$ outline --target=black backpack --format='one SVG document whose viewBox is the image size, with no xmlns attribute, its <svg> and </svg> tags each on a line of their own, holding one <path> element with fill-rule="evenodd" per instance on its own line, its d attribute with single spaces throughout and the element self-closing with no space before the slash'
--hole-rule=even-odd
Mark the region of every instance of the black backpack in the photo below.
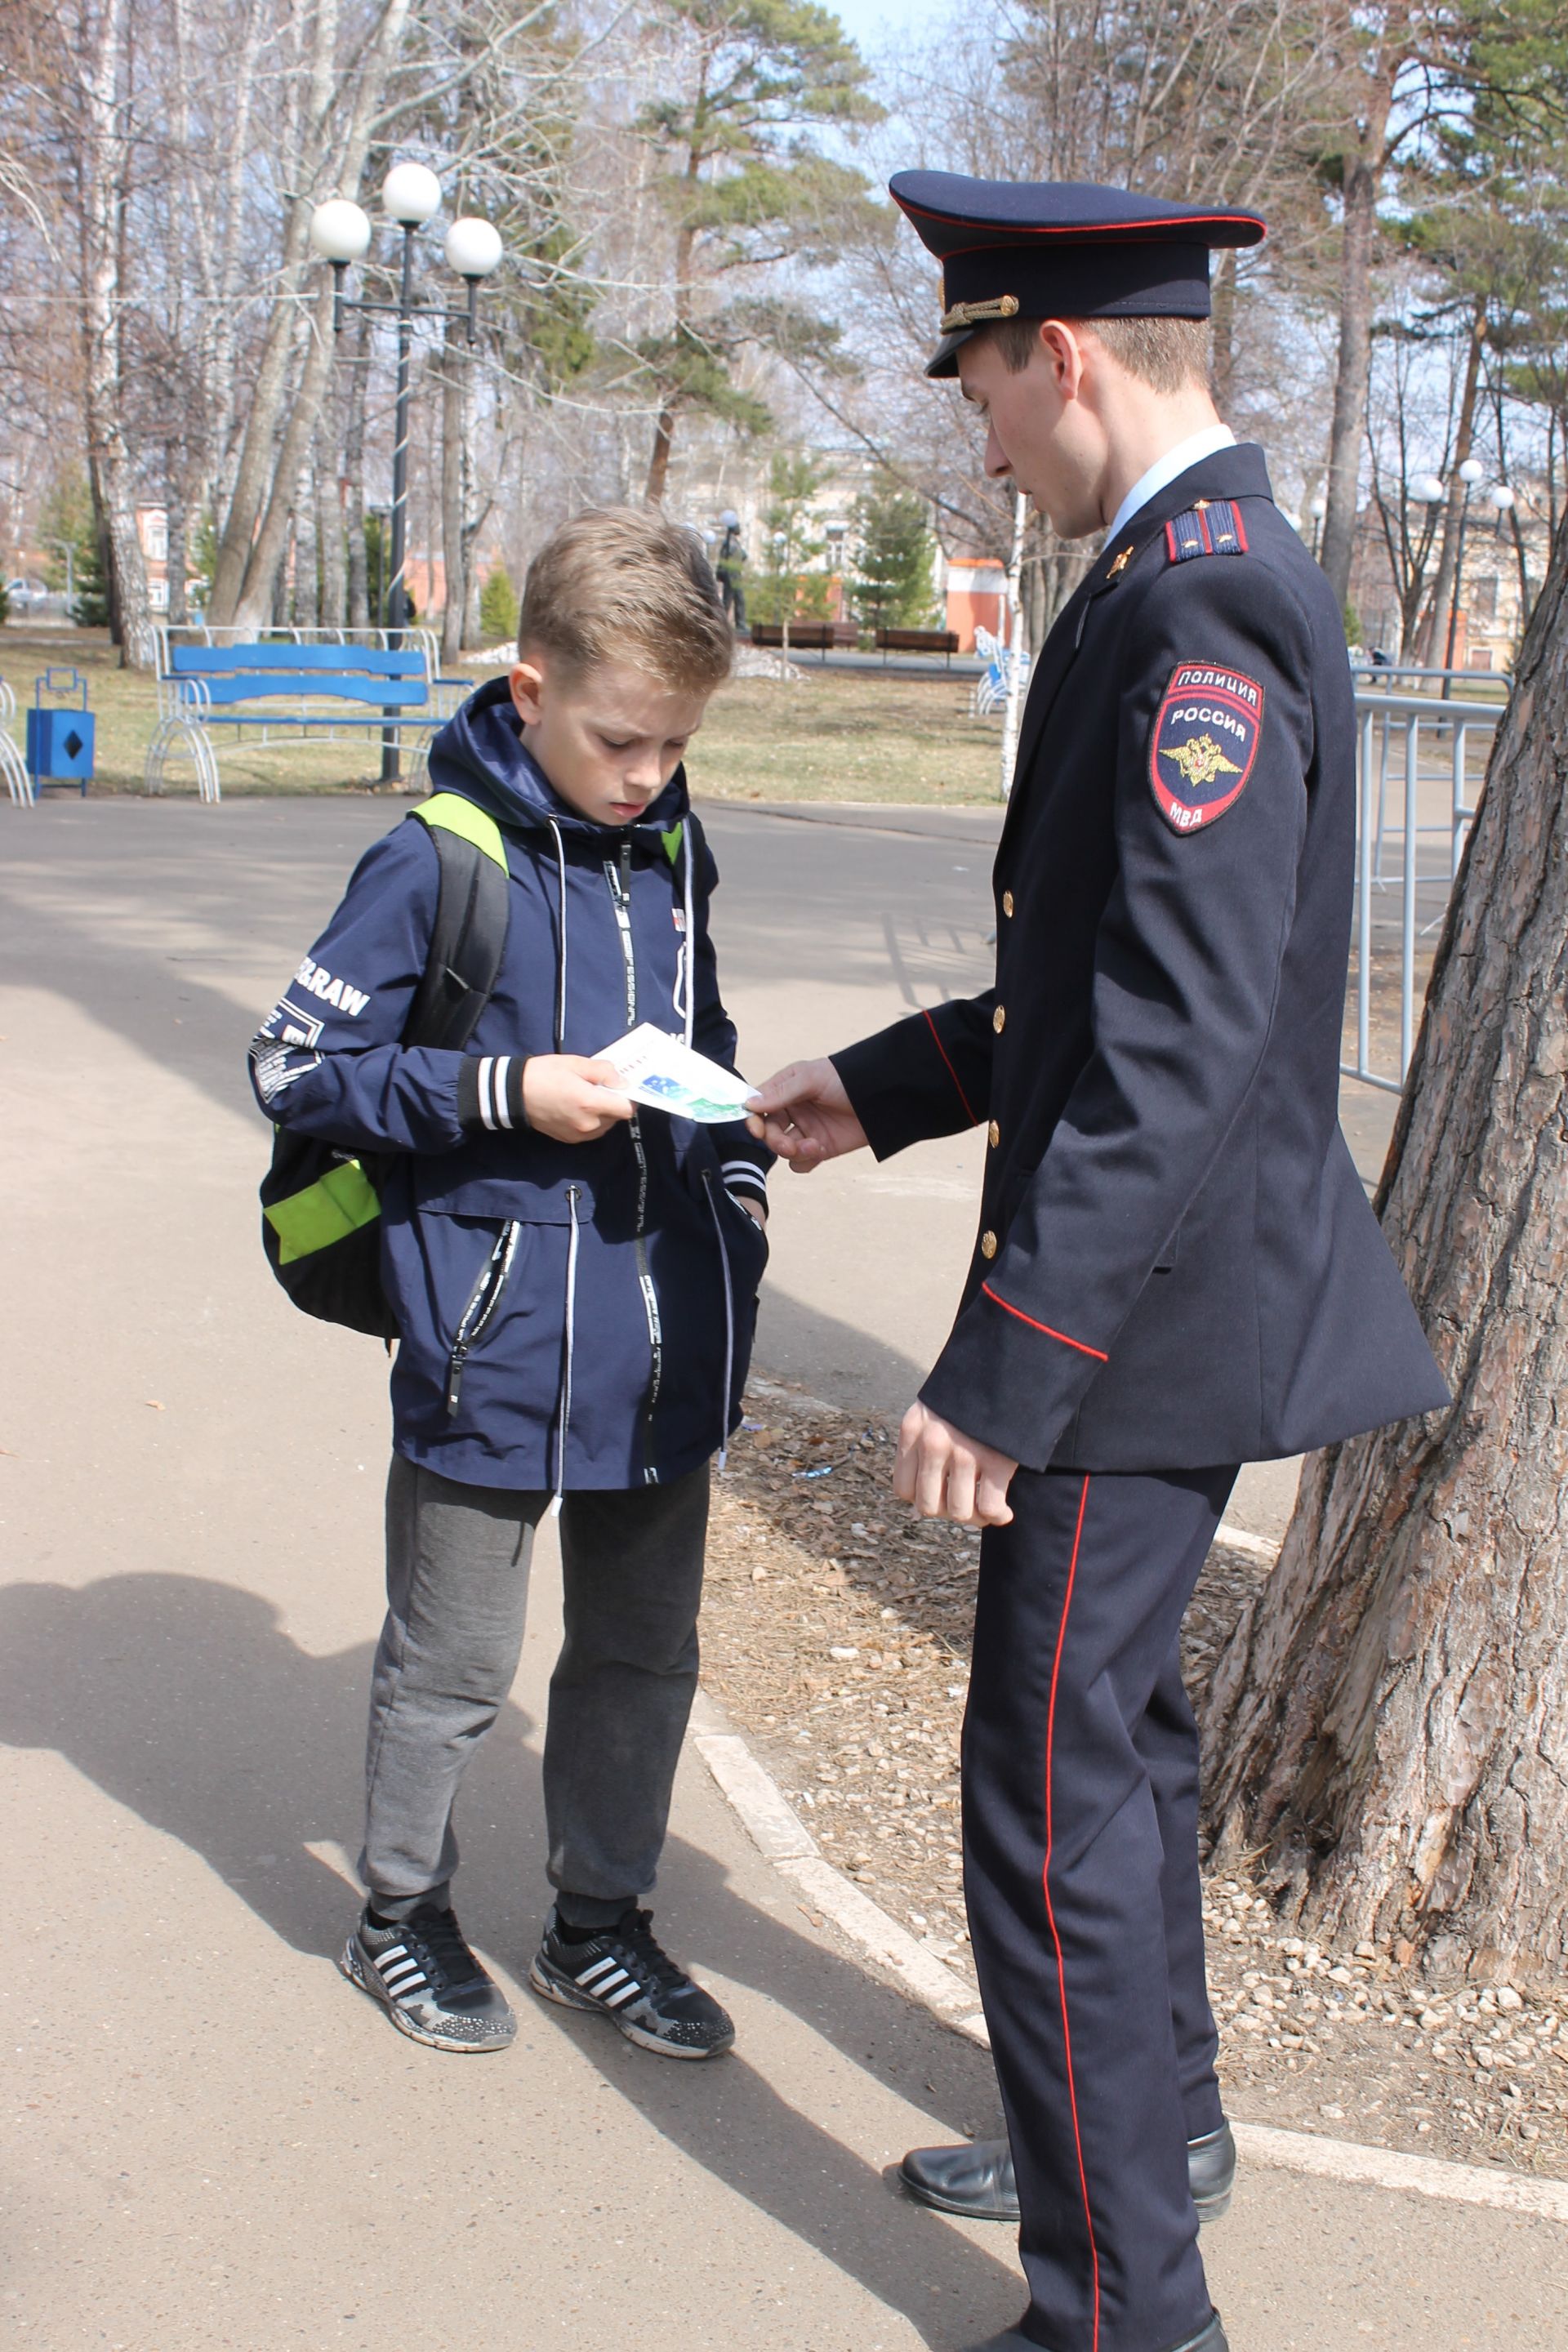
<svg viewBox="0 0 1568 2352">
<path fill-rule="evenodd" d="M 274 1275 L 296 1307 L 315 1317 L 390 1340 L 398 1335 L 380 1276 L 380 1190 L 395 1154 L 356 1157 L 318 1139 L 277 1127 L 270 1166 L 260 1186 L 263 1244 Z M 430 825 L 440 865 L 437 908 L 424 975 L 403 1034 L 403 1044 L 456 1049 L 468 1044 L 493 989 L 504 949 L 510 906 L 508 866 L 500 825 L 477 805 L 454 793 L 437 793 L 410 814 Z"/>
</svg>

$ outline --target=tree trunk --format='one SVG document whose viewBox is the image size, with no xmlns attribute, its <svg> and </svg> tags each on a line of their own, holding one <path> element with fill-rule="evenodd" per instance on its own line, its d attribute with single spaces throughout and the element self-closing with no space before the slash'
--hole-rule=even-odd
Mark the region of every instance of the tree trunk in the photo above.
<svg viewBox="0 0 1568 2352">
<path fill-rule="evenodd" d="M 258 625 L 273 603 L 275 581 L 284 556 L 300 471 L 315 435 L 317 420 L 333 362 L 333 290 L 329 278 L 319 286 L 313 320 L 310 321 L 306 362 L 277 457 L 265 513 L 251 547 L 231 617 L 242 631 Z"/>
<path fill-rule="evenodd" d="M 1468 343 L 1465 373 L 1457 424 L 1453 467 L 1448 478 L 1438 562 L 1426 625 L 1422 634 L 1418 659 L 1436 667 L 1445 665 L 1458 589 L 1458 547 L 1467 491 L 1458 469 L 1471 455 L 1487 321 L 1487 307 L 1482 299 L 1477 303 Z"/>
<path fill-rule="evenodd" d="M 183 625 L 187 619 L 185 585 L 187 571 L 188 511 L 184 452 L 170 452 L 165 478 L 166 511 L 166 567 L 167 596 L 165 618 L 170 625 Z"/>
<path fill-rule="evenodd" d="M 296 299 L 304 291 L 309 253 L 309 212 L 302 199 L 286 205 L 282 273 L 249 403 L 247 428 L 216 563 L 211 606 L 214 620 L 253 626 L 264 618 L 273 601 L 277 570 L 284 549 L 295 473 L 311 436 L 332 357 L 331 285 L 321 284 L 300 383 L 279 442 L 293 348 Z M 369 37 L 355 46 L 352 65 L 340 75 L 335 65 L 338 0 L 321 0 L 315 14 L 307 128 L 297 180 L 300 187 L 357 195 L 389 72 L 401 46 L 412 0 L 380 0 L 380 14 Z M 334 152 L 333 129 L 346 90 L 353 90 L 349 120 Z"/>
<path fill-rule="evenodd" d="M 343 501 L 338 454 L 340 444 L 336 414 L 330 420 L 332 429 L 318 442 L 314 472 L 316 493 L 316 526 L 321 568 L 321 622 L 326 628 L 342 629 L 346 616 L 346 594 Z M 332 410 L 340 411 L 340 403 L 332 402 Z"/>
<path fill-rule="evenodd" d="M 1366 70 L 1353 69 L 1344 109 L 1355 141 L 1343 151 L 1339 339 L 1326 488 L 1327 503 L 1318 558 L 1342 608 L 1348 601 L 1357 520 L 1357 497 L 1369 383 L 1378 197 L 1388 158 L 1388 126 L 1395 85 L 1405 58 L 1410 32 L 1408 6 L 1392 6 L 1385 14 L 1380 45 L 1369 54 Z M 1345 10 L 1342 29 L 1353 52 L 1361 45 L 1352 11 Z"/>
<path fill-rule="evenodd" d="M 1376 231 L 1376 206 L 1383 143 L 1383 120 L 1366 143 L 1372 152 L 1345 159 L 1339 341 L 1326 488 L 1327 501 L 1319 559 L 1342 608 L 1348 599 L 1355 532 L 1362 444 L 1368 396 L 1373 298 L 1372 270 Z"/>
<path fill-rule="evenodd" d="M 308 457 L 298 476 L 294 506 L 293 623 L 298 626 L 314 628 L 320 621 L 320 575 L 316 525 L 317 499 L 313 468 Z"/>
<path fill-rule="evenodd" d="M 1563 1499 L 1568 1480 L 1568 526 L 1563 527 L 1532 620 L 1438 954 L 1379 1200 L 1383 1223 L 1456 1398 L 1451 1409 L 1332 1447 L 1310 1460 L 1279 1562 L 1223 1654 L 1207 1707 L 1208 1816 L 1222 1860 L 1263 1848 L 1285 1908 L 1324 1939 L 1391 1938 L 1402 1960 L 1423 1953 L 1434 1972 L 1550 1980 L 1568 1970 L 1568 1550 Z"/>
<path fill-rule="evenodd" d="M 1237 257 L 1234 249 L 1225 249 L 1217 258 L 1212 294 L 1210 355 L 1211 389 L 1215 404 L 1222 416 L 1227 413 L 1235 390 L 1235 328 L 1237 281 Z"/>
<path fill-rule="evenodd" d="M 670 458 L 677 411 L 672 404 L 666 404 L 659 411 L 656 420 L 654 438 L 645 489 L 645 498 L 649 504 L 659 504 L 664 497 Z"/>
<path fill-rule="evenodd" d="M 150 604 L 145 567 L 136 523 L 135 483 L 123 416 L 123 218 L 131 148 L 121 120 L 121 68 L 129 25 L 127 0 L 106 0 L 97 24 L 97 39 L 83 64 L 80 199 L 85 415 L 89 462 L 107 532 L 112 634 L 127 664 L 142 667 L 151 660 Z"/>
</svg>

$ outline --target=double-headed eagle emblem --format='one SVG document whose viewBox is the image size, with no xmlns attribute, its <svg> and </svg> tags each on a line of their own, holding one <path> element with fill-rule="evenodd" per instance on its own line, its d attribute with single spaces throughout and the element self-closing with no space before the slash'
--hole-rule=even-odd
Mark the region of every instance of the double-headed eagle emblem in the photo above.
<svg viewBox="0 0 1568 2352">
<path fill-rule="evenodd" d="M 1173 747 L 1162 747 L 1162 755 L 1172 759 L 1177 765 L 1190 788 L 1197 789 L 1211 783 L 1220 774 L 1240 774 L 1242 769 L 1226 758 L 1213 737 L 1205 732 Z"/>
</svg>

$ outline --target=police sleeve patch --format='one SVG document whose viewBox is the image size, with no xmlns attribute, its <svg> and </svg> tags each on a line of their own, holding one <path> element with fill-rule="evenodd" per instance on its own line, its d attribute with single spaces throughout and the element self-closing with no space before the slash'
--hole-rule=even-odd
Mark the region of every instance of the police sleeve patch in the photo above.
<svg viewBox="0 0 1568 2352">
<path fill-rule="evenodd" d="M 1150 783 L 1161 814 L 1178 834 L 1191 834 L 1215 821 L 1237 800 L 1249 779 L 1260 735 L 1264 699 L 1262 685 L 1240 672 L 1209 664 L 1186 661 L 1174 668 L 1154 718 L 1150 751 Z"/>
</svg>

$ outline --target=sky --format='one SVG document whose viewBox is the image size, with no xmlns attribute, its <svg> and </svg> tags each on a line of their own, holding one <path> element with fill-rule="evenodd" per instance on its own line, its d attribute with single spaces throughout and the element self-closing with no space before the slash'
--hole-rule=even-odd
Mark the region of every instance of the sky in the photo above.
<svg viewBox="0 0 1568 2352">
<path fill-rule="evenodd" d="M 922 29 L 951 11 L 952 0 L 826 0 L 847 31 L 868 55 L 890 46 L 896 39 Z"/>
</svg>

